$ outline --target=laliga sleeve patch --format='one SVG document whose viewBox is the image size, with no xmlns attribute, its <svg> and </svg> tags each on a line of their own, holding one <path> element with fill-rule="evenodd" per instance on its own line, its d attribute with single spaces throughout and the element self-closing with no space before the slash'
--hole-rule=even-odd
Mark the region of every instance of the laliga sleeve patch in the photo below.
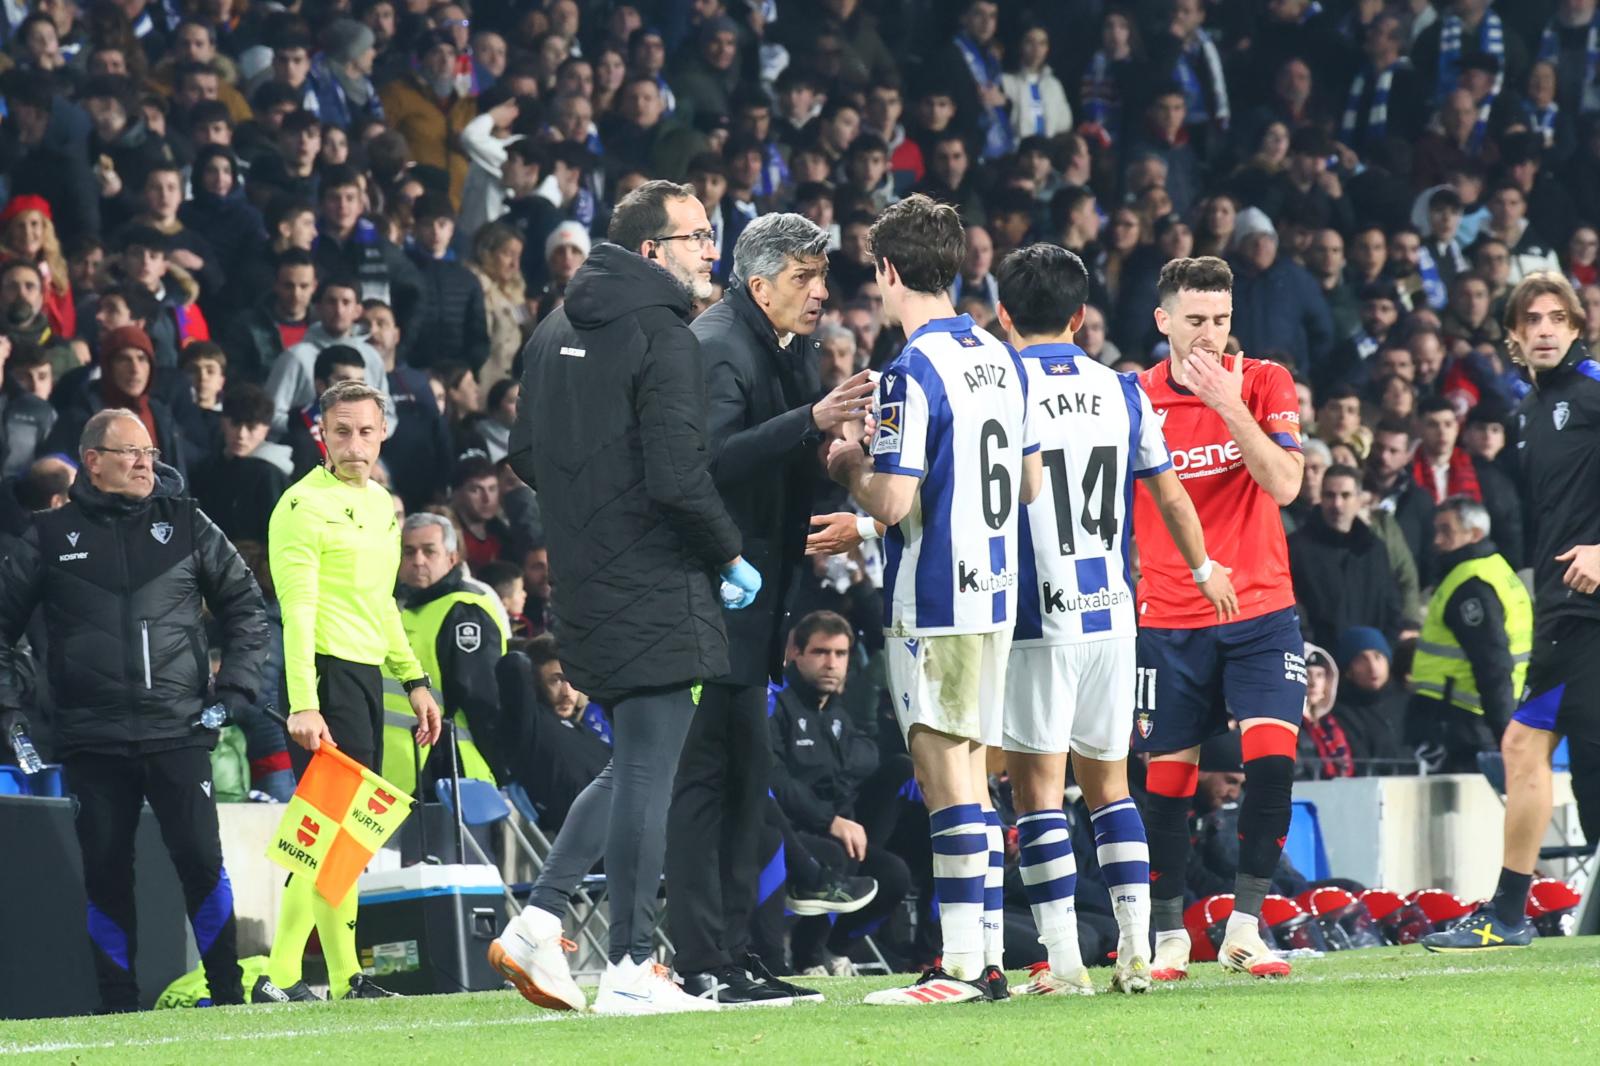
<svg viewBox="0 0 1600 1066">
<path fill-rule="evenodd" d="M 455 630 L 454 641 L 457 648 L 464 653 L 470 654 L 477 651 L 481 645 L 482 636 L 480 624 L 473 622 L 461 622 L 456 625 Z"/>
<path fill-rule="evenodd" d="M 882 404 L 879 409 L 877 429 L 871 451 L 873 455 L 896 454 L 900 452 L 902 447 L 903 401 Z"/>
<path fill-rule="evenodd" d="M 1485 610 L 1483 604 L 1478 598 L 1474 597 L 1464 601 L 1461 606 L 1462 621 L 1469 626 L 1479 626 L 1485 619 Z"/>
</svg>

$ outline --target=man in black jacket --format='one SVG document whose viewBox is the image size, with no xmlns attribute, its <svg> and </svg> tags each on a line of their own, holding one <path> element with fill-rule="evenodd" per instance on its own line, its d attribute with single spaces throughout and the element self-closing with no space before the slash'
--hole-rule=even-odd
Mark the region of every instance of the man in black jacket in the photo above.
<svg viewBox="0 0 1600 1066">
<path fill-rule="evenodd" d="M 711 476 L 743 538 L 745 557 L 762 574 L 762 590 L 749 612 L 724 619 L 729 635 L 729 672 L 707 683 L 678 768 L 668 825 L 668 909 L 685 989 L 697 995 L 717 987 L 720 1003 L 776 999 L 764 982 L 750 979 L 749 927 L 764 858 L 760 849 L 770 759 L 766 723 L 766 682 L 781 676 L 785 609 L 791 577 L 803 555 L 821 435 L 867 413 L 874 385 L 862 371 L 819 400 L 814 333 L 826 297 L 827 233 L 799 214 L 770 214 L 750 223 L 736 244 L 731 285 L 723 300 L 702 314 L 692 326 L 704 356 L 710 401 Z"/>
<path fill-rule="evenodd" d="M 69 505 L 39 516 L 0 566 L 0 726 L 7 734 L 23 720 L 16 643 L 35 608 L 42 607 L 49 641 L 56 745 L 80 808 L 76 822 L 88 900 L 88 924 L 104 1011 L 137 1010 L 133 842 L 143 804 L 151 803 L 176 868 L 214 1002 L 244 1003 L 236 946 L 232 891 L 223 863 L 209 759 L 221 722 L 202 710 L 218 701 L 226 711 L 249 705 L 256 695 L 269 635 L 262 596 L 247 567 L 220 531 L 183 493 L 178 473 L 156 462 L 148 431 L 136 414 L 112 408 L 93 416 L 84 428 L 79 448 L 85 475 L 74 484 Z M 217 619 L 226 640 L 222 668 L 213 682 L 206 654 L 202 602 Z"/>
<path fill-rule="evenodd" d="M 842 615 L 821 610 L 801 618 L 792 632 L 792 657 L 784 675 L 788 686 L 777 693 L 768 725 L 774 760 L 772 787 L 778 803 L 808 851 L 826 866 L 872 877 L 878 882 L 878 893 L 868 906 L 831 924 L 817 917 L 797 925 L 792 942 L 797 971 L 824 963 L 824 946 L 841 955 L 851 936 L 870 929 L 892 912 L 909 891 L 911 876 L 905 861 L 884 847 L 892 829 L 893 794 L 909 775 L 909 765 L 897 776 L 879 773 L 879 750 L 873 739 L 861 733 L 839 697 L 845 688 L 855 630 Z M 890 782 L 890 787 L 864 797 L 870 778 Z"/>
<path fill-rule="evenodd" d="M 416 331 L 405 343 L 409 364 L 423 369 L 446 358 L 460 360 L 477 372 L 488 357 L 489 337 L 482 287 L 472 273 L 455 260 L 450 248 L 455 229 L 454 215 L 448 195 L 428 192 L 419 198 L 414 209 L 415 246 L 407 253 L 420 278 L 421 298 L 412 328 Z"/>
<path fill-rule="evenodd" d="M 1401 627 L 1401 607 L 1383 539 L 1359 518 L 1361 486 L 1359 473 L 1350 466 L 1334 466 L 1323 477 L 1320 509 L 1288 539 L 1294 588 L 1310 641 L 1324 647 L 1336 647 L 1341 634 L 1351 626 L 1373 626 L 1393 643 Z"/>
<path fill-rule="evenodd" d="M 688 186 L 652 180 L 625 197 L 612 215 L 607 237 L 572 278 L 564 305 L 544 320 L 528 343 L 517 423 L 512 431 L 508 457 L 515 472 L 540 495 L 554 589 L 551 605 L 564 673 L 573 685 L 612 711 L 614 759 L 590 787 L 612 791 L 605 860 L 611 904 L 609 960 L 594 1007 L 600 1013 L 635 1014 L 714 1009 L 717 1004 L 688 995 L 651 966 L 654 903 L 666 848 L 666 818 L 674 770 L 695 711 L 693 689 L 703 679 L 725 675 L 729 663 L 716 576 L 735 586 L 740 606 L 748 606 L 760 588 L 760 574 L 740 556 L 740 532 L 716 495 L 707 452 L 705 381 L 699 343 L 687 324 L 693 299 L 710 299 L 714 241 L 704 209 Z M 578 1010 L 583 1002 L 560 949 L 561 916 L 531 904 L 490 949 L 491 961 L 530 1003 Z M 563 831 L 547 860 L 547 870 L 590 843 Z"/>
<path fill-rule="evenodd" d="M 1600 680 L 1600 494 L 1593 490 L 1600 473 L 1600 367 L 1582 342 L 1586 313 L 1568 281 L 1558 274 L 1538 272 L 1520 282 L 1506 303 L 1505 322 L 1511 354 L 1532 372 L 1535 386 L 1518 409 L 1523 485 L 1533 517 L 1534 635 L 1523 700 L 1500 740 L 1507 774 L 1503 864 L 1494 898 L 1450 931 L 1431 934 L 1421 941 L 1430 951 L 1529 946 L 1535 933 L 1525 917 L 1526 902 L 1553 800 L 1550 759 L 1563 736 L 1569 741 L 1573 790 L 1586 839 L 1600 839 L 1600 706 L 1594 695 Z"/>
</svg>

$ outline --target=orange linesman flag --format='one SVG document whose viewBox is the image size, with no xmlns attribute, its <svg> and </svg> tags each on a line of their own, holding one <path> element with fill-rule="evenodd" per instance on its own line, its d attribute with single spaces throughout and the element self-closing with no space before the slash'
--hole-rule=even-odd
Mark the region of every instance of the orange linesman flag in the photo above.
<svg viewBox="0 0 1600 1066">
<path fill-rule="evenodd" d="M 326 742 L 316 751 L 289 804 L 275 837 L 267 849 L 267 858 L 295 874 L 313 878 L 318 894 L 335 907 L 343 901 L 374 854 L 410 814 L 413 798 Z"/>
</svg>

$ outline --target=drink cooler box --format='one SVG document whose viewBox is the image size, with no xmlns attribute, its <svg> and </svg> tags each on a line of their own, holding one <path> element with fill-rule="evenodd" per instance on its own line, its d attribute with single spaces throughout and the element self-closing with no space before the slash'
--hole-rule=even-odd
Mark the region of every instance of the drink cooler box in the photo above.
<svg viewBox="0 0 1600 1066">
<path fill-rule="evenodd" d="M 366 873 L 358 882 L 359 904 L 356 939 L 361 966 L 384 988 L 405 995 L 441 994 L 502 989 L 504 982 L 486 960 L 490 943 L 504 931 L 506 918 L 502 880 L 496 867 L 485 865 L 420 865 Z"/>
</svg>

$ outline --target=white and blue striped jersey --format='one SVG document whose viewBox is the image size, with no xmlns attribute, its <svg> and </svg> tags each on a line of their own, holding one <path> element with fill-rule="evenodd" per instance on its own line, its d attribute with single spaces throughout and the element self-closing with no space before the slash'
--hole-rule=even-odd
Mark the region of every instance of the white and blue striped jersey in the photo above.
<svg viewBox="0 0 1600 1066">
<path fill-rule="evenodd" d="M 871 449 L 876 472 L 915 476 L 922 480 L 909 515 L 886 533 L 884 575 L 885 627 L 888 634 L 912 636 L 986 633 L 1004 630 L 1015 623 L 1015 590 L 1019 579 L 1017 527 L 1022 477 L 1022 456 L 1038 448 L 1028 438 L 1027 386 L 1015 353 L 964 315 L 933 320 L 912 334 L 900 355 L 882 372 L 877 395 L 877 428 Z"/>
<path fill-rule="evenodd" d="M 1135 375 L 1117 373 L 1095 361 L 1074 344 L 1043 344 L 1028 347 L 1018 354 L 1027 380 L 1031 434 L 1040 446 L 1045 475 L 1042 491 L 1021 515 L 1019 608 L 1013 646 L 1063 645 L 1136 635 L 1137 627 L 1128 562 L 1134 480 L 1163 472 L 1172 466 L 1159 422 Z"/>
</svg>

